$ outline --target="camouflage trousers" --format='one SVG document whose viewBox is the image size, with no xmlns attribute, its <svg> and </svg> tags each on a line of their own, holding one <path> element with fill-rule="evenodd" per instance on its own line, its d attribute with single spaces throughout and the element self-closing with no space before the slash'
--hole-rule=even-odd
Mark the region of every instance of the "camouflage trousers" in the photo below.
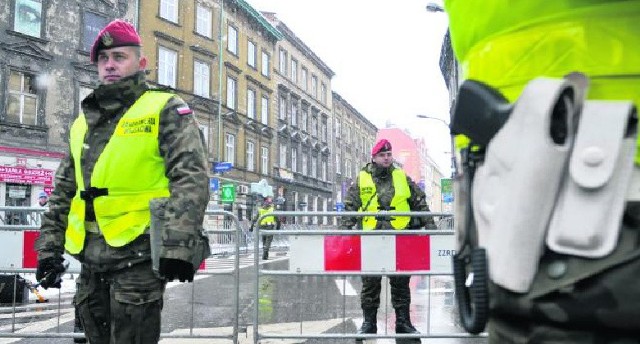
<svg viewBox="0 0 640 344">
<path fill-rule="evenodd" d="M 623 226 L 617 246 L 614 252 L 607 256 L 599 259 L 589 259 L 563 255 L 547 252 L 542 259 L 533 285 L 528 294 L 519 294 L 508 291 L 492 283 L 490 287 L 490 297 L 491 315 L 488 326 L 489 344 L 556 344 L 623 344 L 640 343 L 640 233 L 637 228 Z"/>
<path fill-rule="evenodd" d="M 132 243 L 120 248 L 109 247 L 103 239 L 91 233 L 85 242 L 85 248 L 81 256 L 82 266 L 75 301 L 87 338 L 91 344 L 128 343 L 137 344 L 158 343 L 161 329 L 161 315 L 165 282 L 154 275 L 151 265 L 148 235 L 143 236 Z"/>
<path fill-rule="evenodd" d="M 374 308 L 377 309 L 380 304 L 381 283 L 382 277 L 380 276 L 364 276 L 362 280 L 361 305 L 362 309 Z M 390 276 L 389 281 L 391 288 L 391 300 L 393 308 L 397 309 L 404 306 L 410 306 L 411 300 L 411 296 L 409 284 L 410 280 L 410 276 Z"/>
</svg>

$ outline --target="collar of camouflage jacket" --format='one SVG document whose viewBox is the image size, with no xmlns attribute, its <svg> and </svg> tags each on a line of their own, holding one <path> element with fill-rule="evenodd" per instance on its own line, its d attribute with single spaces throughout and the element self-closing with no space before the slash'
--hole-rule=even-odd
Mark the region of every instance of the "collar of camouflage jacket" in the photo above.
<svg viewBox="0 0 640 344">
<path fill-rule="evenodd" d="M 144 72 L 140 71 L 123 79 L 116 83 L 107 85 L 101 85 L 89 96 L 82 102 L 82 107 L 89 126 L 97 122 L 103 118 L 111 118 L 125 112 L 143 93 L 149 89 Z"/>
</svg>

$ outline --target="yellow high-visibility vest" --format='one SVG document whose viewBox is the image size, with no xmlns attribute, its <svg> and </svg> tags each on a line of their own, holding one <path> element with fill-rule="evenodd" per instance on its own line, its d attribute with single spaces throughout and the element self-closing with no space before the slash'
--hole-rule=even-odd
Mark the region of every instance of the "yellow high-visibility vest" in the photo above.
<svg viewBox="0 0 640 344">
<path fill-rule="evenodd" d="M 405 173 L 400 169 L 394 169 L 392 172 L 392 180 L 394 188 L 394 195 L 391 201 L 391 212 L 407 212 L 411 210 L 408 201 L 411 196 L 410 188 Z M 375 184 L 370 173 L 364 171 L 360 171 L 359 176 L 359 186 L 362 205 L 359 211 L 368 212 L 378 211 L 379 206 L 377 192 Z M 411 218 L 408 216 L 393 216 L 390 223 L 394 229 L 404 229 L 409 223 Z M 375 216 L 364 216 L 362 221 L 363 230 L 372 230 L 376 228 L 377 221 Z"/>
<path fill-rule="evenodd" d="M 636 1 L 593 0 L 587 1 L 548 1 L 543 3 L 534 1 L 484 0 L 445 0 L 445 7 L 448 14 L 452 45 L 463 71 L 463 78 L 481 81 L 499 89 L 506 98 L 513 102 L 520 94 L 527 83 L 538 76 L 561 77 L 577 70 L 591 77 L 587 95 L 589 99 L 618 100 L 631 100 L 640 108 L 640 24 L 640 3 Z M 455 143 L 458 148 L 468 145 L 468 140 L 458 136 Z M 635 164 L 640 164 L 640 149 L 636 152 Z M 640 135 L 637 143 L 640 148 Z"/>
<path fill-rule="evenodd" d="M 164 159 L 160 156 L 158 137 L 160 113 L 173 94 L 156 91 L 146 91 L 122 117 L 118 123 L 114 132 L 97 161 L 91 176 L 91 186 L 95 188 L 106 188 L 109 194 L 93 199 L 93 205 L 97 223 L 106 241 L 110 246 L 119 247 L 126 245 L 143 233 L 150 224 L 149 200 L 169 196 L 169 182 L 165 174 Z M 84 227 L 86 202 L 80 196 L 85 189 L 81 161 L 84 139 L 88 129 L 84 115 L 80 114 L 71 127 L 70 136 L 70 148 L 74 162 L 77 191 L 71 203 L 66 232 L 65 249 L 73 255 L 82 251 L 86 232 Z"/>
<path fill-rule="evenodd" d="M 261 226 L 271 225 L 275 224 L 275 217 L 273 216 L 265 216 L 265 217 L 261 219 L 260 224 Z M 261 216 L 263 215 L 274 211 L 274 206 L 272 205 L 267 208 L 259 208 L 259 215 Z"/>
</svg>

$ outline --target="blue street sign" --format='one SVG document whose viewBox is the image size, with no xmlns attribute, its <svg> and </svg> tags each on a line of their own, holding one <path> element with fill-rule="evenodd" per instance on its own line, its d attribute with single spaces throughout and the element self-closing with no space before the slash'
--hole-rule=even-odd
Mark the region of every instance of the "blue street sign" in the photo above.
<svg viewBox="0 0 640 344">
<path fill-rule="evenodd" d="M 217 178 L 210 178 L 209 185 L 210 190 L 211 192 L 215 192 L 218 191 L 219 187 L 219 182 Z"/>
<path fill-rule="evenodd" d="M 455 200 L 454 199 L 453 193 L 444 193 L 443 196 L 443 202 L 446 203 L 451 203 Z"/>
<path fill-rule="evenodd" d="M 214 172 L 224 172 L 229 170 L 232 169 L 233 165 L 231 162 L 219 162 L 214 164 Z"/>
<path fill-rule="evenodd" d="M 336 211 L 340 212 L 343 211 L 344 211 L 344 203 L 340 202 L 335 203 Z"/>
</svg>

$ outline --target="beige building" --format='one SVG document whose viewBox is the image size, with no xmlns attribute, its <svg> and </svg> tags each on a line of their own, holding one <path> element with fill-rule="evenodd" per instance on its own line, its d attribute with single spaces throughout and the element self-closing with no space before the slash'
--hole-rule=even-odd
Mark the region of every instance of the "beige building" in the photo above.
<svg viewBox="0 0 640 344">
<path fill-rule="evenodd" d="M 333 209 L 332 185 L 333 179 L 329 171 L 332 153 L 329 134 L 331 123 L 332 100 L 331 95 L 331 79 L 335 74 L 324 62 L 273 13 L 263 12 L 264 16 L 282 33 L 284 38 L 277 43 L 274 70 L 274 76 L 277 83 L 276 103 L 277 119 L 277 156 L 275 162 L 274 173 L 278 194 L 277 200 L 281 209 L 307 211 L 327 211 Z M 301 218 L 302 222 L 316 223 L 321 222 L 326 223 L 327 218 Z"/>
<path fill-rule="evenodd" d="M 262 15 L 242 0 L 231 1 L 195 0 L 155 0 L 146 2 L 140 9 L 139 28 L 149 60 L 150 79 L 159 85 L 168 86 L 182 96 L 195 111 L 206 141 L 211 165 L 211 178 L 217 180 L 219 186 L 226 183 L 234 183 L 236 192 L 235 210 L 250 210 L 253 200 L 248 196 L 250 183 L 265 179 L 273 186 L 272 171 L 274 156 L 276 119 L 274 110 L 276 85 L 272 65 L 275 44 L 282 36 Z M 221 162 L 231 163 L 232 169 L 220 170 Z M 213 201 L 218 200 L 219 191 L 213 191 Z M 237 211 L 241 220 L 246 212 Z"/>
<path fill-rule="evenodd" d="M 342 97 L 337 92 L 332 92 L 333 116 L 332 145 L 334 152 L 332 167 L 332 174 L 334 177 L 334 194 L 338 211 L 344 205 L 343 201 L 348 188 L 356 178 L 360 169 L 367 163 L 371 161 L 370 149 L 374 145 L 378 128 L 373 124 Z"/>
</svg>

